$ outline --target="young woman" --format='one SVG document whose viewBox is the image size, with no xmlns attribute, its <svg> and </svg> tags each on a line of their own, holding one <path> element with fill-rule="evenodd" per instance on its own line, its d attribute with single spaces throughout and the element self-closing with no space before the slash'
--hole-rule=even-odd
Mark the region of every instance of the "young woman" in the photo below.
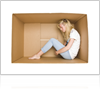
<svg viewBox="0 0 100 90">
<path fill-rule="evenodd" d="M 60 54 L 64 59 L 70 60 L 74 59 L 77 55 L 80 47 L 80 36 L 78 32 L 79 31 L 76 31 L 68 19 L 61 19 L 57 25 L 58 28 L 63 36 L 64 40 L 64 45 L 61 43 L 56 39 L 55 38 L 51 38 L 41 49 L 38 53 L 31 57 L 28 58 L 31 59 L 40 59 L 40 56 L 48 51 L 52 46 L 56 49 L 55 53 L 56 55 Z"/>
</svg>

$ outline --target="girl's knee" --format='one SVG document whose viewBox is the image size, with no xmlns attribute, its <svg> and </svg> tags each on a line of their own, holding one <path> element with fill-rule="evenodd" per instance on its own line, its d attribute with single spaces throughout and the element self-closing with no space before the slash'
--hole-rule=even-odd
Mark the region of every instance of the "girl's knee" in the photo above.
<svg viewBox="0 0 100 90">
<path fill-rule="evenodd" d="M 49 39 L 52 40 L 52 41 L 56 39 L 54 38 Z"/>
<path fill-rule="evenodd" d="M 55 38 L 51 38 L 50 41 L 52 42 L 56 40 Z"/>
</svg>

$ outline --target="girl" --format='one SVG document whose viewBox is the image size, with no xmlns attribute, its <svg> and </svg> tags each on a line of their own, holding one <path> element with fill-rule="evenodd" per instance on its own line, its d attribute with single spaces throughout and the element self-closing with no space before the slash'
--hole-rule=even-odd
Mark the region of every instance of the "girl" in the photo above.
<svg viewBox="0 0 100 90">
<path fill-rule="evenodd" d="M 41 49 L 38 53 L 31 57 L 28 58 L 31 59 L 40 59 L 40 56 L 48 51 L 52 46 L 56 49 L 55 53 L 56 55 L 60 54 L 64 59 L 70 60 L 74 59 L 77 55 L 80 47 L 80 36 L 78 32 L 79 31 L 76 31 L 68 19 L 61 19 L 57 25 L 58 28 L 63 36 L 64 40 L 64 45 L 54 38 L 51 38 Z"/>
</svg>

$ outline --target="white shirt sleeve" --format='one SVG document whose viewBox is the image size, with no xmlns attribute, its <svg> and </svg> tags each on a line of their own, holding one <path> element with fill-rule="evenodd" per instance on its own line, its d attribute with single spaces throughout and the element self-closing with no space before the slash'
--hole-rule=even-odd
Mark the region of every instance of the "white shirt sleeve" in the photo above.
<svg viewBox="0 0 100 90">
<path fill-rule="evenodd" d="M 70 34 L 70 38 L 72 38 L 77 39 L 77 33 L 74 31 L 73 30 Z"/>
</svg>

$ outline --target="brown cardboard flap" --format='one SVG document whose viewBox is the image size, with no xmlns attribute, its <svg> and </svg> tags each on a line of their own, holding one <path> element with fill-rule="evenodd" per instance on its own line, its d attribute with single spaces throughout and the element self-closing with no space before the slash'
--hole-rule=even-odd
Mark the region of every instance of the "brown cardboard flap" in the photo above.
<svg viewBox="0 0 100 90">
<path fill-rule="evenodd" d="M 23 48 L 25 47 L 23 47 L 24 45 L 24 24 L 14 15 L 12 15 L 12 62 L 21 58 L 22 56 L 23 58 L 24 50 Z"/>
<path fill-rule="evenodd" d="M 56 23 L 60 20 L 58 19 L 62 19 L 65 18 L 70 20 L 72 22 L 70 23 L 75 23 L 78 19 L 84 15 L 86 14 L 81 14 L 67 13 L 31 13 L 27 14 L 23 13 L 25 14 L 15 14 L 17 18 L 18 17 L 22 22 L 27 23 Z"/>
<path fill-rule="evenodd" d="M 78 59 L 79 58 L 83 60 L 88 61 L 88 33 L 87 20 L 87 16 L 84 16 L 84 17 L 80 19 L 80 20 L 75 23 L 75 27 L 78 31 L 81 37 L 81 42 L 80 45 L 81 43 L 79 53 L 78 55 Z"/>
<path fill-rule="evenodd" d="M 87 63 L 87 62 L 80 59 L 76 58 L 73 60 L 67 60 L 62 58 L 52 57 L 42 57 L 42 58 L 37 60 L 35 59 L 36 60 L 32 59 L 34 60 L 30 59 L 32 60 L 28 59 L 28 57 L 24 57 L 14 62 L 15 63 L 34 63 L 32 64 L 37 63 L 50 63 L 48 64 L 52 63 L 56 63 L 56 64 L 60 63 L 69 64 L 70 63 L 71 64 L 75 63 L 73 64 L 80 63 Z"/>
</svg>

